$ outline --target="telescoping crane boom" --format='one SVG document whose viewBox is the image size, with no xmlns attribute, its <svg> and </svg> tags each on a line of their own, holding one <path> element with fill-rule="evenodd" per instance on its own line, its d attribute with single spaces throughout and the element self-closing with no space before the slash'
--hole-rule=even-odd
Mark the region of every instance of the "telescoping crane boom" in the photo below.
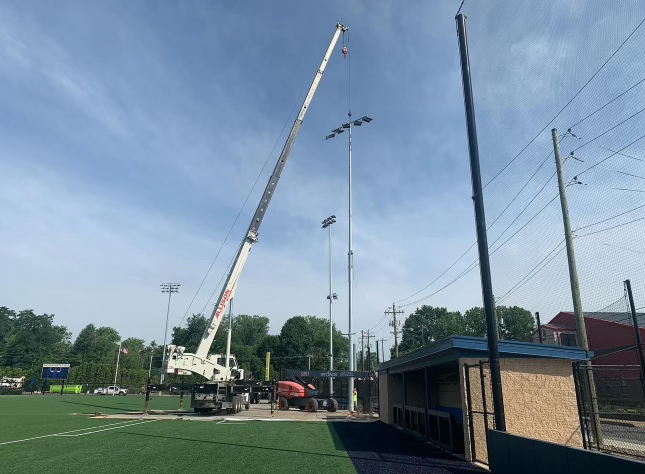
<svg viewBox="0 0 645 474">
<path fill-rule="evenodd" d="M 163 370 L 167 373 L 184 373 L 188 372 L 201 375 L 213 382 L 229 382 L 235 379 L 237 374 L 235 364 L 229 368 L 229 346 L 225 359 L 217 355 L 209 355 L 209 351 L 223 316 L 228 305 L 233 298 L 236 290 L 239 277 L 243 269 L 252 246 L 258 241 L 258 231 L 302 124 L 305 116 L 336 44 L 341 34 L 349 29 L 338 22 L 332 39 L 319 67 L 290 132 L 244 238 L 237 251 L 236 257 L 228 274 L 210 318 L 209 323 L 202 336 L 199 346 L 194 354 L 185 352 L 185 348 L 180 346 L 168 345 L 167 350 L 168 357 L 163 364 Z M 212 386 L 208 391 L 213 392 Z"/>
</svg>

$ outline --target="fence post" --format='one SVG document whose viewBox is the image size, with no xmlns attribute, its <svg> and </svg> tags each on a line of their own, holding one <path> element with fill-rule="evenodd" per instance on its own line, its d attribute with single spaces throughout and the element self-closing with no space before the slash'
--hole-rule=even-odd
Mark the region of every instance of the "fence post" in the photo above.
<svg viewBox="0 0 645 474">
<path fill-rule="evenodd" d="M 580 383 L 578 369 L 578 364 L 574 361 L 572 364 L 572 368 L 577 405 L 580 425 L 581 435 L 584 449 L 589 449 L 588 444 L 586 438 L 586 424 L 584 420 L 583 412 L 582 407 L 582 399 L 580 389 Z"/>
<path fill-rule="evenodd" d="M 590 416 L 592 423 L 593 434 L 595 439 L 596 447 L 599 451 L 601 447 L 601 441 L 599 435 L 599 427 L 595 420 L 599 418 L 597 411 L 596 413 L 597 399 L 595 404 L 594 402 L 594 396 L 596 392 L 595 387 L 595 383 L 592 387 L 593 373 L 589 374 L 592 370 L 592 366 L 586 362 L 584 366 L 586 377 L 586 382 L 585 384 L 589 394 L 591 411 Z"/>
<path fill-rule="evenodd" d="M 645 396 L 645 356 L 643 352 L 642 340 L 641 340 L 639 324 L 638 324 L 636 311 L 633 296 L 630 280 L 628 279 L 624 282 L 627 290 L 630 306 L 632 319 L 633 321 L 639 359 L 641 367 L 641 384 Z"/>
<path fill-rule="evenodd" d="M 184 393 L 182 390 L 180 393 L 180 400 L 179 409 L 183 411 Z"/>
<path fill-rule="evenodd" d="M 145 408 L 145 413 L 147 416 L 149 409 L 149 404 L 151 385 L 151 378 L 149 377 L 147 381 L 146 389 Z"/>
<path fill-rule="evenodd" d="M 466 387 L 467 405 L 467 413 L 469 425 L 469 430 L 471 445 L 471 462 L 474 462 L 476 459 L 476 452 L 475 443 L 474 426 L 472 408 L 471 386 L 470 383 L 470 372 L 469 374 L 470 367 L 468 364 L 464 364 Z M 428 429 L 429 432 L 429 426 Z"/>
</svg>

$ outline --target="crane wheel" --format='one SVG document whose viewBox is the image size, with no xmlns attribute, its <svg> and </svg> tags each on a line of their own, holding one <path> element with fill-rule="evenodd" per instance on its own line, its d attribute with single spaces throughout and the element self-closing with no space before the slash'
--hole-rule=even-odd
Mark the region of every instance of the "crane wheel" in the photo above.
<svg viewBox="0 0 645 474">
<path fill-rule="evenodd" d="M 278 402 L 278 406 L 279 410 L 285 411 L 289 409 L 289 402 L 287 398 L 283 397 L 279 397 Z"/>
<path fill-rule="evenodd" d="M 309 398 L 306 403 L 306 408 L 308 412 L 317 412 L 318 410 L 318 401 L 314 398 Z"/>
<path fill-rule="evenodd" d="M 249 410 L 250 408 L 250 401 L 248 402 L 246 402 L 244 406 L 245 410 Z"/>
<path fill-rule="evenodd" d="M 243 405 L 243 401 L 241 396 L 237 396 L 236 409 L 236 413 L 240 413 L 242 410 Z"/>
<path fill-rule="evenodd" d="M 336 399 L 332 398 L 331 397 L 328 401 L 327 407 L 327 411 L 332 412 L 336 412 L 338 409 L 338 403 Z"/>
</svg>

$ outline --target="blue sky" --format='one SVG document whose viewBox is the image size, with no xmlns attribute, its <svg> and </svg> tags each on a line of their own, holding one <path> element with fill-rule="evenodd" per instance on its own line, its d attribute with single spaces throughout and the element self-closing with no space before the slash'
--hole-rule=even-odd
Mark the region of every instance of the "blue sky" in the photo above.
<svg viewBox="0 0 645 474">
<path fill-rule="evenodd" d="M 351 105 L 355 116 L 370 114 L 375 121 L 356 131 L 354 145 L 355 329 L 374 328 L 388 305 L 423 288 L 475 240 L 454 14 L 460 2 L 313 2 L 67 2 L 5 2 L 0 8 L 0 214 L 2 305 L 53 313 L 76 334 L 86 323 L 115 326 L 123 335 L 162 340 L 165 301 L 158 284 L 170 281 L 182 282 L 181 292 L 172 300 L 171 325 L 178 323 L 278 136 L 311 79 L 339 20 L 351 28 Z M 645 13 L 638 2 L 625 2 L 610 11 L 600 2 L 549 2 L 548 8 L 526 5 L 509 10 L 504 2 L 466 2 L 484 178 L 485 183 L 554 115 L 562 102 L 580 88 Z M 274 333 L 288 317 L 298 314 L 327 315 L 327 235 L 319 223 L 331 213 L 339 217 L 334 229 L 334 290 L 339 296 L 334 319 L 346 331 L 347 176 L 345 139 L 323 140 L 326 134 L 345 120 L 348 106 L 348 65 L 338 46 L 323 78 L 238 287 L 234 312 L 268 315 Z M 504 248 L 493 261 L 495 292 L 502 295 L 556 244 L 562 233 L 555 206 L 538 230 Z M 607 73 L 553 125 L 563 128 L 640 77 L 643 62 L 632 58 L 645 37 L 640 31 Z M 486 193 L 488 222 L 499 213 L 549 148 L 550 127 Z M 201 312 L 245 231 L 284 140 L 283 134 L 230 238 L 190 311 Z M 477 270 L 426 302 L 462 310 L 481 303 Z M 596 213 L 584 208 L 590 197 L 571 197 L 572 214 L 592 221 L 633 205 L 633 201 L 601 195 Z M 590 136 L 638 109 L 639 102 L 630 99 L 588 124 Z M 496 226 L 503 230 L 554 169 L 550 160 L 536 180 Z M 538 277 L 510 302 L 537 309 Z M 613 297 L 596 289 L 598 268 L 589 263 L 591 305 Z M 477 257 L 474 248 L 452 272 L 420 296 L 448 282 Z M 564 286 L 559 284 L 547 313 L 570 305 Z M 639 122 L 603 146 L 618 146 L 643 128 Z M 545 282 L 567 282 L 559 267 L 544 272 Z M 602 241 L 581 251 L 581 260 L 593 260 Z M 535 205 L 549 200 L 555 181 Z M 379 336 L 390 337 L 388 328 L 379 326 Z"/>
</svg>

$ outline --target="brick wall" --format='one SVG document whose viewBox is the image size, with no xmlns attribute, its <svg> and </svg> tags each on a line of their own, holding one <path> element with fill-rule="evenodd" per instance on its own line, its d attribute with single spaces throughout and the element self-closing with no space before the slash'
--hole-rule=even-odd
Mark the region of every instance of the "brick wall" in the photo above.
<svg viewBox="0 0 645 474">
<path fill-rule="evenodd" d="M 519 358 L 501 358 L 501 367 L 507 431 L 513 434 L 571 446 L 582 446 L 571 361 L 555 359 Z M 462 380 L 461 395 L 464 414 L 464 431 L 467 459 L 471 459 L 469 427 L 468 423 L 465 384 L 464 363 L 476 365 L 480 359 L 460 359 L 459 367 Z M 487 460 L 485 427 L 483 415 L 474 414 L 473 418 L 477 459 Z M 478 368 L 471 368 L 470 375 L 472 404 L 475 411 L 483 411 L 481 383 Z M 487 409 L 492 413 L 492 398 L 488 365 L 485 365 Z M 490 428 L 494 417 L 489 416 Z"/>
</svg>

